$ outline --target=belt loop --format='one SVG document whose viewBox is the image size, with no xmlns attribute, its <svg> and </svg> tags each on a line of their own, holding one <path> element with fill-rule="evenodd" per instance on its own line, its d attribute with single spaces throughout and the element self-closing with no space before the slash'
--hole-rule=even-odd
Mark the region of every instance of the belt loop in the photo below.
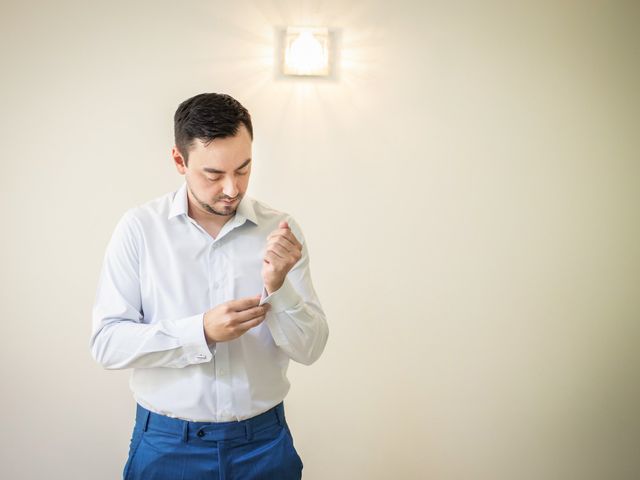
<svg viewBox="0 0 640 480">
<path fill-rule="evenodd" d="M 283 412 L 280 411 L 280 406 L 283 404 L 280 404 L 275 407 L 274 406 L 274 411 L 277 418 L 277 420 L 280 426 L 283 427 L 284 425 L 284 419 Z"/>
<path fill-rule="evenodd" d="M 246 437 L 247 441 L 252 441 L 253 439 L 253 429 L 251 423 L 252 422 L 246 421 L 245 424 L 245 429 Z"/>
<path fill-rule="evenodd" d="M 188 441 L 189 423 L 190 422 L 185 420 L 183 426 L 183 442 L 185 443 L 189 442 Z"/>
<path fill-rule="evenodd" d="M 146 409 L 145 410 L 143 420 L 143 431 L 145 432 L 147 431 L 150 414 L 150 411 Z"/>
</svg>

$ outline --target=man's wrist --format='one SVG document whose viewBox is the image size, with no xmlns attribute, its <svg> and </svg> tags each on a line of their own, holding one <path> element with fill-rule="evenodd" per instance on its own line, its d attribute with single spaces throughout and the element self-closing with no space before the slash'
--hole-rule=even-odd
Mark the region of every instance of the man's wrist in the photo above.
<svg viewBox="0 0 640 480">
<path fill-rule="evenodd" d="M 270 295 L 276 291 L 280 289 L 284 282 L 284 279 L 277 284 L 269 285 L 265 284 L 265 289 L 267 293 L 267 295 Z"/>
<path fill-rule="evenodd" d="M 206 312 L 203 316 L 203 329 L 204 337 L 205 341 L 209 347 L 216 344 L 216 340 L 211 337 L 208 333 L 205 327 L 206 321 Z"/>
</svg>

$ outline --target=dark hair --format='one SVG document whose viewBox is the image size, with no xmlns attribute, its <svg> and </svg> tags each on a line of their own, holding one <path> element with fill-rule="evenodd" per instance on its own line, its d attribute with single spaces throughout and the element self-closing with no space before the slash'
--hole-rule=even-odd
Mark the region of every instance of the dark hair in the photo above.
<svg viewBox="0 0 640 480">
<path fill-rule="evenodd" d="M 187 99 L 180 104 L 174 115 L 174 126 L 175 144 L 185 161 L 185 165 L 188 165 L 188 148 L 193 145 L 194 139 L 202 139 L 206 145 L 216 138 L 224 138 L 236 135 L 241 124 L 245 126 L 253 140 L 253 129 L 250 114 L 239 102 L 229 95 L 214 93 L 203 93 Z"/>
</svg>

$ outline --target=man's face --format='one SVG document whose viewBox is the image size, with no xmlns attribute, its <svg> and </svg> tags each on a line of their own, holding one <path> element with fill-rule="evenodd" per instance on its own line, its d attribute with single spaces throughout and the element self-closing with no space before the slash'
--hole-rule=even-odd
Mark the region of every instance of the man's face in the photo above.
<svg viewBox="0 0 640 480">
<path fill-rule="evenodd" d="M 241 125 L 236 135 L 232 137 L 215 139 L 206 146 L 201 139 L 195 139 L 189 150 L 188 168 L 184 166 L 184 159 L 175 146 L 172 152 L 179 173 L 185 175 L 188 188 L 194 202 L 194 207 L 204 213 L 221 217 L 229 217 L 234 215 L 240 201 L 243 197 L 247 189 L 251 170 L 252 142 L 248 131 L 245 126 Z"/>
</svg>

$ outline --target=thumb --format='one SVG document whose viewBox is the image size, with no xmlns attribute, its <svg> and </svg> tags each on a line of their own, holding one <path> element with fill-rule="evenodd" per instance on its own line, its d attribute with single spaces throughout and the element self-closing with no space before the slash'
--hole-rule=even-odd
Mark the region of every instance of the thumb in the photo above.
<svg viewBox="0 0 640 480">
<path fill-rule="evenodd" d="M 289 223 L 285 221 L 281 221 L 279 224 L 279 228 L 288 228 L 286 229 L 290 228 L 288 224 Z"/>
</svg>

